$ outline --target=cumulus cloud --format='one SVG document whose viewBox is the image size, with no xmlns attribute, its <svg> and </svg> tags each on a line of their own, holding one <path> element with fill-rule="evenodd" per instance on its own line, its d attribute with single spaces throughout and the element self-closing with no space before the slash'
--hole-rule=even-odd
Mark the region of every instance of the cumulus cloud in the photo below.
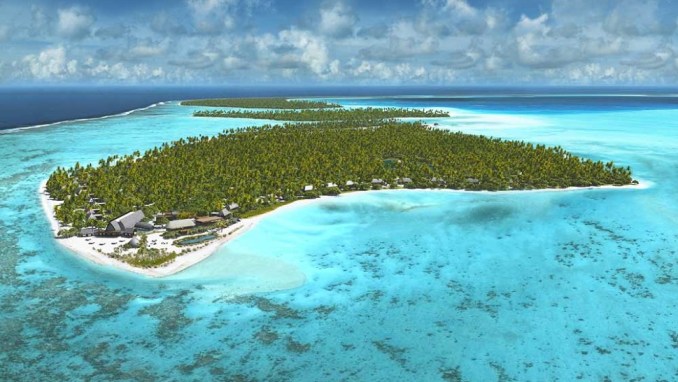
<svg viewBox="0 0 678 382">
<path fill-rule="evenodd" d="M 569 45 L 570 41 L 564 39 L 560 39 L 550 36 L 551 28 L 548 24 L 549 18 L 548 14 L 543 14 L 533 19 L 523 15 L 516 25 L 514 29 L 517 57 L 519 63 L 528 67 L 537 68 L 553 68 L 577 61 L 581 57 L 579 49 L 574 49 Z"/>
<path fill-rule="evenodd" d="M 658 34 L 672 34 L 676 27 L 675 18 L 667 23 L 663 23 L 659 13 L 660 12 L 658 2 L 653 0 L 621 0 L 609 14 L 603 24 L 605 30 L 613 34 L 635 36 L 639 35 Z"/>
<path fill-rule="evenodd" d="M 261 70 L 268 71 L 280 71 L 285 75 L 290 77 L 309 74 L 316 78 L 326 78 L 339 72 L 339 61 L 331 59 L 325 39 L 311 31 L 294 28 L 279 31 L 277 35 L 269 34 L 250 36 L 240 45 L 244 47 L 240 52 L 240 56 L 233 56 L 224 60 L 224 67 L 234 67 L 242 66 L 241 60 L 245 59 L 250 61 Z"/>
<path fill-rule="evenodd" d="M 253 9 L 263 10 L 267 8 L 268 4 L 267 0 L 187 0 L 186 3 L 192 15 L 195 31 L 199 33 L 208 34 L 218 34 L 224 31 L 233 30 L 245 18 L 249 18 Z"/>
<path fill-rule="evenodd" d="M 321 7 L 319 14 L 318 27 L 319 31 L 326 35 L 334 37 L 345 37 L 353 34 L 354 28 L 359 19 L 352 10 L 342 2 L 330 2 Z"/>
<path fill-rule="evenodd" d="M 662 68 L 672 61 L 675 55 L 673 49 L 666 47 L 650 52 L 646 52 L 645 54 L 639 55 L 633 58 L 622 60 L 622 64 L 643 69 L 650 70 Z"/>
<path fill-rule="evenodd" d="M 267 0 L 184 0 L 113 15 L 100 11 L 94 1 L 88 8 L 44 1 L 30 7 L 21 7 L 18 0 L 0 0 L 0 41 L 12 41 L 3 52 L 2 79 L 121 81 L 136 81 L 143 76 L 160 81 L 274 81 L 284 76 L 297 81 L 327 81 L 399 83 L 481 82 L 606 83 L 643 81 L 674 84 L 678 77 L 678 57 L 675 53 L 674 41 L 678 17 L 678 7 L 670 6 L 670 0 L 536 0 L 527 7 L 522 1 L 421 0 L 406 8 L 384 7 L 384 12 L 374 12 L 374 7 L 355 0 L 301 0 L 293 5 Z"/>
<path fill-rule="evenodd" d="M 192 50 L 187 53 L 186 57 L 169 61 L 170 65 L 186 68 L 197 70 L 200 70 L 213 67 L 220 57 L 220 52 L 205 50 Z"/>
<path fill-rule="evenodd" d="M 77 73 L 78 65 L 77 60 L 71 60 L 67 59 L 66 49 L 62 46 L 48 48 L 35 55 L 28 55 L 23 58 L 22 62 L 26 65 L 31 76 L 37 79 L 46 80 L 60 79 Z"/>
<path fill-rule="evenodd" d="M 65 9 L 59 9 L 58 13 L 57 32 L 60 36 L 72 39 L 81 39 L 90 35 L 91 33 L 91 28 L 95 21 L 94 17 L 86 11 L 78 7 L 73 7 Z"/>
</svg>

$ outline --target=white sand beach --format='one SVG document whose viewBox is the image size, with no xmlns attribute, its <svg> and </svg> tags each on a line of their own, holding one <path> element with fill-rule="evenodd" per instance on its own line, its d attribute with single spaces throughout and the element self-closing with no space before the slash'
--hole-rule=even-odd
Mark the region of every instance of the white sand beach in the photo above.
<svg viewBox="0 0 678 382">
<path fill-rule="evenodd" d="M 255 226 L 263 219 L 272 214 L 325 200 L 349 195 L 359 192 L 408 191 L 405 189 L 392 189 L 348 192 L 337 196 L 325 196 L 315 199 L 302 199 L 280 207 L 272 211 L 250 218 L 243 219 L 239 222 L 217 232 L 220 237 L 206 244 L 189 247 L 179 247 L 172 244 L 172 240 L 168 240 L 161 237 L 161 232 L 154 232 L 147 235 L 150 248 L 164 249 L 168 251 L 179 253 L 183 250 L 189 250 L 190 252 L 177 256 L 175 260 L 163 266 L 151 268 L 139 268 L 109 256 L 115 248 L 129 242 L 129 238 L 82 237 L 60 238 L 56 239 L 58 243 L 84 258 L 97 264 L 113 267 L 154 278 L 170 276 L 194 265 L 205 259 L 214 253 L 222 246 L 244 234 Z M 558 189 L 521 190 L 496 192 L 441 189 L 432 189 L 426 191 L 435 192 L 497 194 L 535 192 L 567 192 L 589 190 L 640 190 L 652 187 L 650 182 L 643 181 L 636 185 L 616 186 L 584 187 L 573 187 Z M 54 216 L 54 208 L 62 202 L 51 199 L 45 188 L 45 181 L 40 185 L 39 192 L 42 208 L 50 223 L 55 238 L 61 226 Z"/>
<path fill-rule="evenodd" d="M 139 268 L 109 256 L 115 248 L 130 241 L 130 238 L 116 237 L 112 238 L 102 237 L 84 237 L 56 238 L 58 231 L 62 228 L 54 215 L 54 208 L 62 202 L 53 200 L 45 190 L 45 183 L 41 183 L 39 194 L 42 207 L 50 223 L 52 231 L 58 243 L 80 256 L 97 264 L 114 267 L 150 277 L 165 277 L 179 272 L 203 260 L 213 254 L 222 246 L 242 235 L 251 229 L 261 220 L 271 214 L 292 208 L 296 208 L 318 200 L 331 197 L 323 197 L 319 199 L 306 199 L 282 206 L 275 210 L 250 218 L 243 219 L 235 224 L 216 232 L 221 237 L 204 245 L 194 246 L 192 251 L 190 247 L 178 247 L 172 244 L 172 240 L 168 240 L 161 237 L 161 232 L 154 232 L 147 235 L 150 248 L 165 249 L 170 252 L 178 252 L 188 249 L 190 252 L 177 256 L 175 260 L 163 266 L 151 268 Z"/>
</svg>

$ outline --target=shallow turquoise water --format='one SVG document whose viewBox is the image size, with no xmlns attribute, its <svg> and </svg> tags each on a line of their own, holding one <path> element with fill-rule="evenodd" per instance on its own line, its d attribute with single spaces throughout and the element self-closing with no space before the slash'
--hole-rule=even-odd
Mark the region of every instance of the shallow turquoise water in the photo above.
<svg viewBox="0 0 678 382">
<path fill-rule="evenodd" d="M 191 118 L 192 109 L 167 104 L 128 115 L 0 134 L 0 374 L 3 380 L 308 380 L 540 381 L 545 380 L 678 380 L 678 265 L 678 204 L 674 193 L 678 186 L 678 110 L 520 115 L 491 115 L 454 109 L 457 118 L 437 121 L 444 128 L 562 146 L 577 154 L 632 166 L 636 177 L 654 184 L 647 190 L 590 190 L 562 192 L 468 193 L 433 191 L 390 191 L 352 194 L 276 213 L 205 261 L 168 279 L 152 280 L 90 264 L 59 247 L 52 238 L 38 202 L 37 187 L 57 165 L 94 162 L 110 154 L 130 153 L 190 135 L 209 135 L 254 121 Z M 279 286 L 274 278 L 306 279 L 301 287 L 270 292 Z M 231 271 L 239 259 L 250 259 L 249 272 L 236 274 Z M 373 105 L 367 98 L 349 103 Z"/>
</svg>

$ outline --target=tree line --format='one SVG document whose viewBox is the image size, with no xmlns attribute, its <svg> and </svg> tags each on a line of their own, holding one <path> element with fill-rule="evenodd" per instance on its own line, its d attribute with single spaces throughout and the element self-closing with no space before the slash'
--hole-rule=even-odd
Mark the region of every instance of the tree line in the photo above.
<svg viewBox="0 0 678 382">
<path fill-rule="evenodd" d="M 510 141 L 435 129 L 419 122 L 405 123 L 388 120 L 358 126 L 351 120 L 332 122 L 302 123 L 243 128 L 222 133 L 213 137 L 192 137 L 165 144 L 142 153 L 108 157 L 93 165 L 58 168 L 48 177 L 47 190 L 51 196 L 64 202 L 55 212 L 60 221 L 78 227 L 93 225 L 103 226 L 109 220 L 135 209 L 143 209 L 146 216 L 153 216 L 156 212 L 177 211 L 184 217 L 208 214 L 234 202 L 240 205 L 242 214 L 252 215 L 272 208 L 284 201 L 354 190 L 386 187 L 437 188 L 476 190 L 516 190 L 628 184 L 632 181 L 630 169 L 574 156 L 560 147 L 549 147 L 518 141 Z M 104 216 L 97 220 L 88 220 L 88 213 L 95 208 Z M 384 179 L 384 184 L 371 184 L 374 178 Z M 103 201 L 103 205 L 92 204 L 93 197 Z M 304 192 L 306 185 L 313 185 L 313 191 Z M 338 187 L 327 187 L 331 182 Z M 348 187 L 347 180 L 355 184 Z"/>
<path fill-rule="evenodd" d="M 291 100 L 283 98 L 226 98 L 224 99 L 207 99 L 182 101 L 180 105 L 187 106 L 225 107 L 242 108 L 280 109 L 313 109 L 336 108 L 341 108 L 341 105 L 322 101 L 296 100 Z"/>
<path fill-rule="evenodd" d="M 357 123 L 374 122 L 388 119 L 405 118 L 445 118 L 450 116 L 446 111 L 435 110 L 396 108 L 378 108 L 366 107 L 368 108 L 350 109 L 317 109 L 295 110 L 265 110 L 261 111 L 243 110 L 205 110 L 197 111 L 192 114 L 196 117 L 264 119 L 269 120 L 284 121 L 309 122 L 313 121 L 332 122 L 340 121 L 350 123 Z"/>
</svg>

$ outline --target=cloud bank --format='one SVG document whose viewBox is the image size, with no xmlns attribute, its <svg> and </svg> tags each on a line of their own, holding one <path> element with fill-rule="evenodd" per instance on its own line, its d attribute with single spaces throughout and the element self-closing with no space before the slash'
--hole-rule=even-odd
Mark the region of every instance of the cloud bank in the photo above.
<svg viewBox="0 0 678 382">
<path fill-rule="evenodd" d="M 121 0 L 115 4 L 96 1 L 62 2 L 5 0 L 0 3 L 0 42 L 4 54 L 0 58 L 0 83 L 115 83 L 234 84 L 284 83 L 307 84 L 419 84 L 442 85 L 529 84 L 621 84 L 670 85 L 678 82 L 678 58 L 675 45 L 678 22 L 678 5 L 669 0 L 546 0 L 533 2 L 484 0 L 373 1 L 368 4 L 355 0 L 279 2 L 264 0 L 186 0 L 173 2 Z"/>
</svg>

